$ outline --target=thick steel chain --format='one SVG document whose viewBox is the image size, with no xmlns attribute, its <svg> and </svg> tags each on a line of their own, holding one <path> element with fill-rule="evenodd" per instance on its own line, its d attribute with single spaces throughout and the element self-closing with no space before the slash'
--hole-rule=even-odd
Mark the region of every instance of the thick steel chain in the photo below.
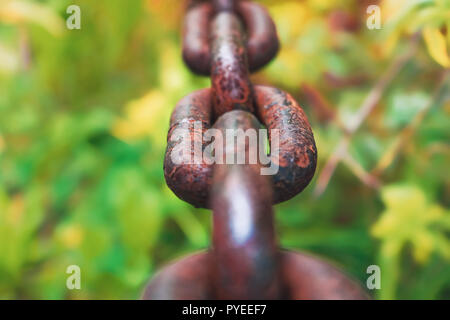
<svg viewBox="0 0 450 320">
<path fill-rule="evenodd" d="M 279 249 L 275 236 L 272 205 L 290 199 L 304 189 L 312 178 L 316 167 L 317 153 L 312 131 L 306 116 L 300 106 L 288 93 L 276 88 L 252 85 L 248 73 L 262 67 L 276 55 L 279 45 L 275 25 L 266 10 L 260 5 L 249 1 L 213 0 L 209 2 L 192 1 L 185 18 L 183 37 L 183 58 L 193 72 L 211 76 L 212 87 L 194 92 L 181 100 L 174 109 L 170 122 L 164 168 L 166 183 L 178 197 L 197 207 L 210 208 L 213 212 L 213 230 L 212 249 L 192 255 L 170 265 L 159 272 L 146 288 L 143 299 L 355 299 L 368 297 L 358 285 L 332 266 L 312 256 Z M 256 163 L 230 164 L 225 159 L 230 155 L 235 159 L 241 154 L 259 154 L 261 145 L 245 140 L 241 145 L 223 141 L 222 161 L 217 161 L 217 156 L 192 162 L 174 162 L 173 154 L 180 150 L 180 132 L 188 132 L 189 149 L 188 156 L 192 159 L 196 157 L 195 150 L 205 151 L 209 142 L 203 138 L 212 127 L 225 137 L 228 130 L 259 130 L 263 125 L 267 127 L 271 151 L 277 148 L 278 153 L 271 152 L 269 164 Z M 274 175 L 261 175 L 261 169 L 275 164 L 278 169 Z M 273 138 L 276 131 L 277 143 Z"/>
</svg>

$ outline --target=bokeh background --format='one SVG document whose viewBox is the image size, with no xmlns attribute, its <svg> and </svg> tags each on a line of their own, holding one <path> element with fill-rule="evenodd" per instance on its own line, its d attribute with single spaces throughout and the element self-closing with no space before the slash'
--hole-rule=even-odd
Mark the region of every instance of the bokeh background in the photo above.
<svg viewBox="0 0 450 320">
<path fill-rule="evenodd" d="M 137 299 L 149 278 L 168 261 L 209 246 L 211 212 L 196 209 L 176 198 L 165 185 L 162 168 L 170 113 L 177 101 L 194 90 L 209 86 L 209 79 L 193 75 L 182 63 L 180 42 L 183 2 L 174 0 L 40 0 L 0 0 L 0 299 Z M 311 252 L 328 259 L 365 284 L 369 265 L 376 264 L 381 267 L 381 289 L 370 292 L 377 299 L 450 299 L 450 175 L 449 171 L 450 137 L 450 0 L 415 0 L 357 1 L 308 0 L 298 1 L 264 1 L 277 24 L 282 46 L 279 56 L 262 71 L 252 76 L 254 83 L 273 85 L 289 91 L 298 99 L 310 118 L 319 151 L 319 164 L 314 180 L 302 194 L 276 207 L 277 232 L 283 247 Z M 81 6 L 81 30 L 68 30 L 65 25 L 66 9 L 71 3 Z M 368 30 L 366 7 L 375 3 L 381 6 L 382 30 Z M 66 268 L 73 263 L 81 267 L 81 290 L 68 290 Z"/>
</svg>

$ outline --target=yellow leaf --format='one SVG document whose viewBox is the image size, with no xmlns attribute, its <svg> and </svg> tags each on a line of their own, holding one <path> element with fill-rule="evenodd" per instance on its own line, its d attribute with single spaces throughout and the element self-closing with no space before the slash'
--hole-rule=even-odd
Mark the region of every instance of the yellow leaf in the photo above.
<svg viewBox="0 0 450 320">
<path fill-rule="evenodd" d="M 22 195 L 18 194 L 11 199 L 10 205 L 7 212 L 7 216 L 6 217 L 8 222 L 13 226 L 17 226 L 22 222 L 24 211 L 25 206 L 24 203 L 24 199 Z"/>
<path fill-rule="evenodd" d="M 385 22 L 390 20 L 401 14 L 402 10 L 405 10 L 405 8 L 408 4 L 408 0 L 386 0 L 382 1 L 382 6 L 383 18 Z"/>
<path fill-rule="evenodd" d="M 391 56 L 400 38 L 401 33 L 397 31 L 393 31 L 388 37 L 383 45 L 380 49 L 381 56 L 385 58 Z"/>
<path fill-rule="evenodd" d="M 113 135 L 120 139 L 128 141 L 141 139 L 143 137 L 149 136 L 158 140 L 164 141 L 164 139 L 160 139 L 160 131 L 155 129 L 161 122 L 167 124 L 171 108 L 168 108 L 166 97 L 160 91 L 152 90 L 142 97 L 136 100 L 129 102 L 126 106 L 126 118 L 117 120 L 112 129 Z"/>
<path fill-rule="evenodd" d="M 313 0 L 308 3 L 314 8 L 318 10 L 329 10 L 335 7 L 336 7 L 336 1 L 330 0 Z"/>
<path fill-rule="evenodd" d="M 83 229 L 78 225 L 71 225 L 66 227 L 62 230 L 60 232 L 58 235 L 60 240 L 65 247 L 70 248 L 77 248 L 82 243 L 83 237 Z"/>
<path fill-rule="evenodd" d="M 447 30 L 447 41 L 450 46 L 450 22 L 448 22 L 446 26 Z"/>
<path fill-rule="evenodd" d="M 18 54 L 0 43 L 0 72 L 3 73 L 12 73 L 18 70 L 19 66 L 19 61 Z M 1 148 L 1 141 L 0 143 L 0 150 Z"/>
<path fill-rule="evenodd" d="M 1 153 L 5 148 L 5 140 L 1 134 L 0 132 L 0 155 Z"/>
<path fill-rule="evenodd" d="M 389 258 L 393 257 L 401 251 L 407 243 L 412 244 L 413 255 L 417 262 L 422 263 L 426 262 L 432 252 L 435 251 L 440 253 L 445 256 L 448 253 L 446 248 L 450 248 L 450 242 L 446 238 L 446 227 L 445 221 L 450 218 L 448 211 L 436 204 L 429 203 L 423 190 L 413 185 L 393 185 L 384 187 L 381 192 L 382 198 L 386 208 L 378 220 L 371 228 L 371 233 L 382 241 L 383 245 L 382 256 Z"/>
<path fill-rule="evenodd" d="M 447 52 L 446 41 L 445 37 L 438 28 L 430 27 L 426 27 L 423 31 L 425 42 L 429 53 L 434 60 L 446 68 L 450 67 L 450 58 Z"/>
<path fill-rule="evenodd" d="M 28 1 L 16 0 L 9 0 L 0 2 L 0 21 L 13 24 L 27 23 L 30 22 L 35 23 L 45 28 L 46 30 L 54 35 L 60 35 L 64 29 L 63 19 L 50 9 L 44 5 Z"/>
<path fill-rule="evenodd" d="M 421 232 L 423 233 L 418 233 L 416 237 L 412 239 L 412 242 L 414 246 L 413 249 L 413 254 L 416 261 L 423 264 L 427 261 L 435 245 L 432 237 L 429 232 Z"/>
<path fill-rule="evenodd" d="M 270 7 L 270 12 L 276 24 L 278 33 L 281 39 L 282 43 L 287 45 L 294 42 L 301 34 L 304 30 L 307 23 L 310 18 L 310 11 L 307 6 L 303 3 L 295 2 L 281 2 Z"/>
</svg>

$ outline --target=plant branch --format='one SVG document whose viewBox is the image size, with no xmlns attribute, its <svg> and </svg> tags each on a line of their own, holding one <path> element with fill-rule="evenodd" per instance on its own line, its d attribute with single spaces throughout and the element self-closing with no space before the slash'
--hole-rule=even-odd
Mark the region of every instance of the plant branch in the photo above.
<svg viewBox="0 0 450 320">
<path fill-rule="evenodd" d="M 391 145 L 387 151 L 383 154 L 375 168 L 372 172 L 374 175 L 379 176 L 384 170 L 390 166 L 404 146 L 411 138 L 415 133 L 417 129 L 422 122 L 426 115 L 433 105 L 438 99 L 450 73 L 450 70 L 446 69 L 442 74 L 438 84 L 432 96 L 427 104 L 424 109 L 417 113 L 413 119 L 400 133 Z"/>
<path fill-rule="evenodd" d="M 361 105 L 352 122 L 347 125 L 347 132 L 338 144 L 335 150 L 330 156 L 325 165 L 324 168 L 319 176 L 314 193 L 316 197 L 320 196 L 325 190 L 338 164 L 346 153 L 349 144 L 352 137 L 369 115 L 373 111 L 380 101 L 383 94 L 389 85 L 404 67 L 413 57 L 417 50 L 420 37 L 418 34 L 414 34 L 411 39 L 410 47 L 407 52 L 401 55 L 396 59 L 392 63 L 371 90 Z"/>
</svg>

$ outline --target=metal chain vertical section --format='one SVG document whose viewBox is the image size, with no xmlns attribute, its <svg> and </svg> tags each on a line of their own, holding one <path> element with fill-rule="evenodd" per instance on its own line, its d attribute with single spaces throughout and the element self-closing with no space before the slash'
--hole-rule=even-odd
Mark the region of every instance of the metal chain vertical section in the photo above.
<svg viewBox="0 0 450 320">
<path fill-rule="evenodd" d="M 210 75 L 212 87 L 194 92 L 181 100 L 174 109 L 170 123 L 164 169 L 167 184 L 178 197 L 197 207 L 210 208 L 213 213 L 212 247 L 207 251 L 195 254 L 173 263 L 160 271 L 145 289 L 143 299 L 364 299 L 368 296 L 356 283 L 331 265 L 312 256 L 280 249 L 276 240 L 272 205 L 289 199 L 302 191 L 313 177 L 317 159 L 317 152 L 312 131 L 305 114 L 296 101 L 287 93 L 275 88 L 251 85 L 250 73 L 262 67 L 276 55 L 279 45 L 275 25 L 267 12 L 262 6 L 250 1 L 215 0 L 211 1 L 194 1 L 189 5 L 184 24 L 183 39 L 183 59 L 193 72 L 204 75 Z M 257 130 L 264 126 L 268 131 L 270 148 L 279 152 L 270 152 L 270 164 L 244 162 L 228 162 L 240 155 L 261 154 L 263 146 L 246 141 L 236 144 L 228 139 L 222 142 L 222 154 L 196 158 L 207 149 L 209 140 L 204 138 L 209 129 L 215 129 L 224 137 L 229 132 Z M 173 161 L 180 152 L 180 145 L 189 150 L 184 156 L 198 161 Z M 261 175 L 261 169 L 276 165 L 278 169 L 273 175 Z M 180 144 L 183 139 L 189 141 L 187 145 Z"/>
</svg>

